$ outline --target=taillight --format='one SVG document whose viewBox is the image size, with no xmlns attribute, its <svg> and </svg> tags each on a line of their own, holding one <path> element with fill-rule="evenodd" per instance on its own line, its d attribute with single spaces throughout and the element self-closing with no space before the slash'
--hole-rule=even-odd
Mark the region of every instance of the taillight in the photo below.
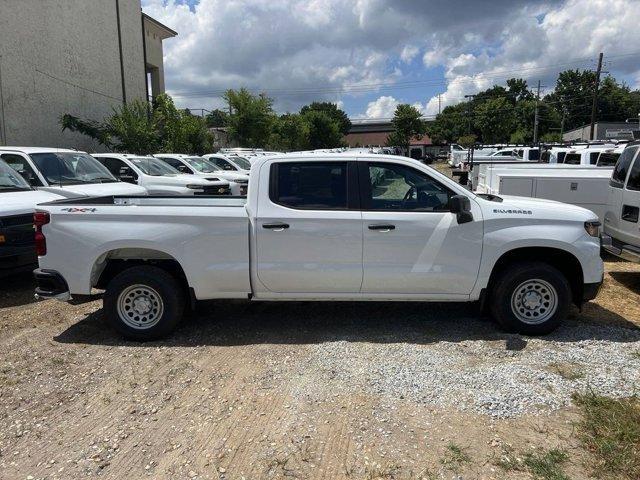
<svg viewBox="0 0 640 480">
<path fill-rule="evenodd" d="M 42 232 L 42 226 L 48 224 L 50 221 L 50 217 L 49 213 L 45 212 L 35 212 L 33 218 L 35 230 L 35 236 L 34 234 L 36 254 L 39 256 L 45 256 L 47 252 L 46 242 L 46 238 Z"/>
</svg>

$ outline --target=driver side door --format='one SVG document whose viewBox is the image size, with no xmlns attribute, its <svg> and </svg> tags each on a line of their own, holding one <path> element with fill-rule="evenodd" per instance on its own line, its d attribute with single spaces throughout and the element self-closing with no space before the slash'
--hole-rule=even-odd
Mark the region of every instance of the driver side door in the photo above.
<svg viewBox="0 0 640 480">
<path fill-rule="evenodd" d="M 358 162 L 364 238 L 363 243 L 363 276 L 362 293 L 432 295 L 468 295 L 474 287 L 477 278 L 481 257 L 483 227 L 478 208 L 474 221 L 458 225 L 456 215 L 449 211 L 449 200 L 455 193 L 435 178 L 420 170 L 402 164 L 381 162 Z"/>
</svg>

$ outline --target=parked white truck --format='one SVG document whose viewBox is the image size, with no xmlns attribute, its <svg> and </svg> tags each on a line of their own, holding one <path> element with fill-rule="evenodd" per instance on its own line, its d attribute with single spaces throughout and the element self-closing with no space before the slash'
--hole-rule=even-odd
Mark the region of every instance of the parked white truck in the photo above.
<svg viewBox="0 0 640 480">
<path fill-rule="evenodd" d="M 579 305 L 595 297 L 603 278 L 598 218 L 587 209 L 544 200 L 476 195 L 431 168 L 408 158 L 371 154 L 357 156 L 346 154 L 268 156 L 257 160 L 252 169 L 252 185 L 247 198 L 201 198 L 117 197 L 61 201 L 40 205 L 35 217 L 40 253 L 36 295 L 66 300 L 103 288 L 105 318 L 126 337 L 143 340 L 165 336 L 178 324 L 187 301 L 228 298 L 267 300 L 479 301 L 505 329 L 530 334 L 544 334 L 554 330 L 566 315 L 572 302 Z"/>
<path fill-rule="evenodd" d="M 628 261 L 640 262 L 640 231 L 639 227 L 640 207 L 640 157 L 638 153 L 640 149 L 640 142 L 636 141 L 628 144 L 618 159 L 614 169 L 609 183 L 607 203 L 604 218 L 604 223 L 602 239 L 603 249 Z"/>
</svg>

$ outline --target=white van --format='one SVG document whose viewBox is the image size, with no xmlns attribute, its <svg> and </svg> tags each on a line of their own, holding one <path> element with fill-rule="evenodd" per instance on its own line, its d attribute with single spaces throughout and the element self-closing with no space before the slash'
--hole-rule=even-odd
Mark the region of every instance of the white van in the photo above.
<svg viewBox="0 0 640 480">
<path fill-rule="evenodd" d="M 121 154 L 110 153 L 106 154 L 94 154 L 95 158 L 100 162 L 114 175 L 123 181 L 137 184 L 146 188 L 151 195 L 230 195 L 229 183 L 218 179 L 207 179 L 181 173 L 161 160 L 153 157 L 138 156 L 129 154 Z"/>
<path fill-rule="evenodd" d="M 213 163 L 202 157 L 182 154 L 171 154 L 161 153 L 153 155 L 184 174 L 199 176 L 208 180 L 223 180 L 229 182 L 231 194 L 237 196 L 246 196 L 250 176 L 233 171 L 224 170 Z"/>
<path fill-rule="evenodd" d="M 73 150 L 36 147 L 0 147 L 0 158 L 21 175 L 31 186 L 37 189 L 51 192 L 69 198 L 88 196 L 130 195 L 147 195 L 147 190 L 141 186 L 133 185 L 120 181 L 116 178 L 94 158 L 86 153 Z"/>
<path fill-rule="evenodd" d="M 628 144 L 620 156 L 613 171 L 609 184 L 607 205 L 605 213 L 602 240 L 602 247 L 608 252 L 630 261 L 640 262 L 640 233 L 639 228 L 640 206 L 640 157 L 638 153 L 640 149 L 640 140 Z"/>
</svg>

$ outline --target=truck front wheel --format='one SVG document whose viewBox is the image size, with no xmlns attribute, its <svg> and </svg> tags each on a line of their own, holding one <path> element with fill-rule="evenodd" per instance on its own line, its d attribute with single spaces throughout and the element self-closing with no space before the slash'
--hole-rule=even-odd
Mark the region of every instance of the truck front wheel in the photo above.
<svg viewBox="0 0 640 480">
<path fill-rule="evenodd" d="M 103 299 L 103 307 L 106 319 L 115 329 L 127 338 L 142 341 L 158 339 L 167 335 L 176 327 L 183 315 L 185 303 L 183 289 L 173 276 L 161 268 L 143 265 L 129 268 L 116 275 L 108 284 Z"/>
<path fill-rule="evenodd" d="M 562 273 L 552 266 L 544 263 L 526 262 L 517 262 L 509 265 L 499 273 L 491 289 L 490 306 L 492 316 L 505 330 L 530 335 L 545 335 L 556 329 L 568 313 L 571 299 L 571 291 L 568 281 Z"/>
</svg>

